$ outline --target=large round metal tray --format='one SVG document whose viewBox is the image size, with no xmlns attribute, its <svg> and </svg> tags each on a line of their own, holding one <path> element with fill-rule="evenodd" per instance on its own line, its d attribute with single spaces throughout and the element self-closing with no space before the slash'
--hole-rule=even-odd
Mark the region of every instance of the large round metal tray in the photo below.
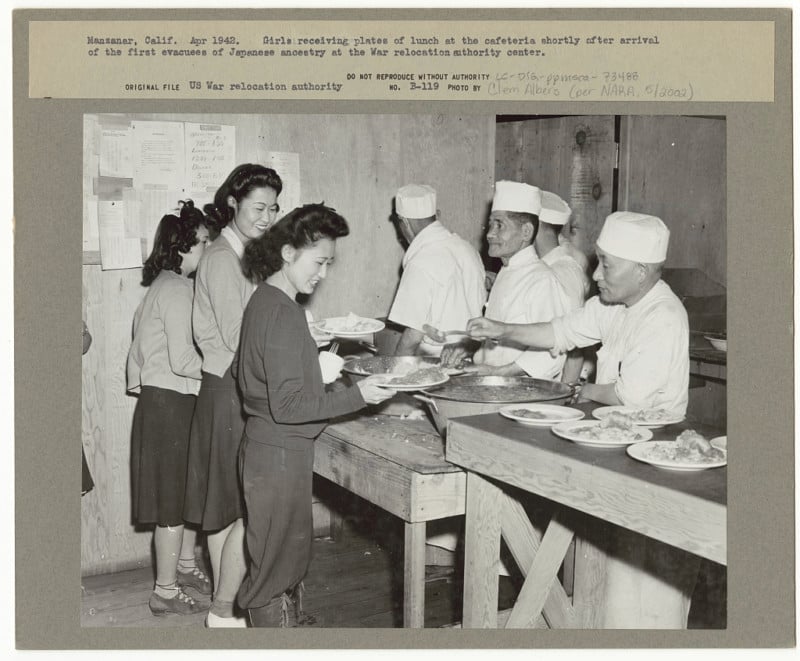
<svg viewBox="0 0 800 661">
<path fill-rule="evenodd" d="M 377 374 L 398 373 L 406 373 L 418 369 L 439 366 L 439 358 L 416 356 L 372 356 L 347 361 L 343 367 L 346 372 L 362 376 L 367 376 Z"/>
<path fill-rule="evenodd" d="M 514 403 L 547 401 L 565 398 L 572 395 L 574 388 L 562 382 L 521 376 L 510 377 L 498 376 L 463 375 L 452 377 L 446 384 L 423 391 L 429 396 L 440 399 L 463 402 L 490 403 Z"/>
</svg>

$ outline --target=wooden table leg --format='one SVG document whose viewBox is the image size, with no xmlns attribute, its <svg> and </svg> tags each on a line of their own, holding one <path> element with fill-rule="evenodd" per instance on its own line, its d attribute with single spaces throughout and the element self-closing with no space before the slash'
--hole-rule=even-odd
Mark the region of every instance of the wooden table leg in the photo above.
<svg viewBox="0 0 800 661">
<path fill-rule="evenodd" d="M 404 561 L 404 628 L 424 628 L 425 589 L 425 556 L 426 526 L 425 522 L 410 523 L 406 521 L 405 526 Z"/>
<path fill-rule="evenodd" d="M 498 599 L 499 583 L 497 564 L 500 552 L 501 524 L 500 509 L 502 492 L 491 483 L 471 471 L 467 476 L 467 496 L 466 505 L 463 628 L 497 628 Z"/>
</svg>

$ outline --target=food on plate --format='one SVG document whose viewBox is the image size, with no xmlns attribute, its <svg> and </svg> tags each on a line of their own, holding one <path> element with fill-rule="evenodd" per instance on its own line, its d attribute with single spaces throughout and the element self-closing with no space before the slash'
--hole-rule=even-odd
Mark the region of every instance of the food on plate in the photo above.
<svg viewBox="0 0 800 661">
<path fill-rule="evenodd" d="M 633 442 L 642 438 L 642 430 L 638 428 L 630 417 L 622 413 L 612 412 L 597 424 L 570 428 L 570 433 L 587 440 L 615 443 Z"/>
<path fill-rule="evenodd" d="M 417 369 L 407 373 L 398 375 L 385 381 L 385 385 L 393 386 L 397 386 L 425 384 L 438 382 L 448 379 L 447 375 L 441 368 L 435 367 L 428 368 Z"/>
<path fill-rule="evenodd" d="M 369 333 L 375 330 L 375 324 L 374 320 L 362 318 L 350 312 L 347 316 L 341 319 L 331 320 L 331 319 L 321 322 L 318 328 L 324 331 L 353 333 L 360 332 Z"/>
<path fill-rule="evenodd" d="M 666 421 L 674 416 L 667 410 L 658 408 L 650 408 L 648 409 L 637 409 L 628 413 L 629 417 L 636 423 L 649 423 Z"/>
<path fill-rule="evenodd" d="M 520 409 L 512 409 L 507 412 L 512 415 L 520 418 L 541 420 L 549 417 L 541 412 L 522 408 Z"/>
<path fill-rule="evenodd" d="M 653 448 L 650 453 L 651 458 L 661 460 L 692 463 L 714 463 L 726 459 L 726 453 L 718 448 L 713 447 L 707 439 L 693 430 L 689 429 L 682 432 L 676 439 L 675 443 L 663 443 Z"/>
</svg>

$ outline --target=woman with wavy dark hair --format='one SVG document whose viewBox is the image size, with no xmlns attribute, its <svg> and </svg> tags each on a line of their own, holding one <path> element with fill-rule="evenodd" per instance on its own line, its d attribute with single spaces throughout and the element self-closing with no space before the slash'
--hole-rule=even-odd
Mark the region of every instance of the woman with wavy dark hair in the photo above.
<svg viewBox="0 0 800 661">
<path fill-rule="evenodd" d="M 217 191 L 213 203 L 203 208 L 220 233 L 205 253 L 197 270 L 192 318 L 194 337 L 202 355 L 202 382 L 192 426 L 184 514 L 185 520 L 198 525 L 208 533 L 208 547 L 214 583 L 214 597 L 205 623 L 209 627 L 245 627 L 247 621 L 233 614 L 234 600 L 245 571 L 243 514 L 244 509 L 238 477 L 238 453 L 244 425 L 241 400 L 230 368 L 238 346 L 242 315 L 255 286 L 243 273 L 241 259 L 249 242 L 260 237 L 275 221 L 279 210 L 277 199 L 283 183 L 275 171 L 258 164 L 243 164 L 234 169 Z"/>
<path fill-rule="evenodd" d="M 391 397 L 394 391 L 376 386 L 369 378 L 341 390 L 325 391 L 316 345 L 311 336 L 303 308 L 295 301 L 298 294 L 310 295 L 325 276 L 334 257 L 336 240 L 350 232 L 344 218 L 323 204 L 311 204 L 295 209 L 273 226 L 262 238 L 249 244 L 245 251 L 245 271 L 262 282 L 248 303 L 244 314 L 238 358 L 238 378 L 247 419 L 240 454 L 240 468 L 247 514 L 246 543 L 250 565 L 238 594 L 239 605 L 248 610 L 252 627 L 290 626 L 301 611 L 301 583 L 310 565 L 313 535 L 311 490 L 313 466 L 313 443 L 331 417 L 348 414 Z"/>
<path fill-rule="evenodd" d="M 188 201 L 183 203 L 179 216 L 165 214 L 158 226 L 152 251 L 144 265 L 142 283 L 148 290 L 134 316 L 132 345 L 127 359 L 127 383 L 129 391 L 139 393 L 133 420 L 131 451 L 132 518 L 139 525 L 155 525 L 154 538 L 156 574 L 154 590 L 149 599 L 150 611 L 157 616 L 168 613 L 191 614 L 205 608 L 183 590 L 187 586 L 203 591 L 204 574 L 196 567 L 194 552 L 196 531 L 184 527 L 183 508 L 190 428 L 200 385 L 201 359 L 193 343 L 191 324 L 193 285 L 189 276 L 194 272 L 204 251 L 208 236 L 204 215 Z"/>
</svg>

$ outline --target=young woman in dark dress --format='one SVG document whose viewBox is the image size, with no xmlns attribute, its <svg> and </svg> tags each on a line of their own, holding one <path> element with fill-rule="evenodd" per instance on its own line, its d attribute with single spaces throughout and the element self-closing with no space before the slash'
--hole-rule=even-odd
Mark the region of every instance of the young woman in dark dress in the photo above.
<svg viewBox="0 0 800 661">
<path fill-rule="evenodd" d="M 178 216 L 165 215 L 159 223 L 152 252 L 144 264 L 142 285 L 149 288 L 134 316 L 133 339 L 126 366 L 128 391 L 139 393 L 133 419 L 131 451 L 131 476 L 133 519 L 138 524 L 155 525 L 154 539 L 156 571 L 155 586 L 148 605 L 155 616 L 170 613 L 191 614 L 208 608 L 183 591 L 186 586 L 204 593 L 211 592 L 206 576 L 196 567 L 194 552 L 196 533 L 192 528 L 185 528 L 182 517 L 190 428 L 200 384 L 201 359 L 192 341 L 191 319 L 193 284 L 189 277 L 196 269 L 208 238 L 203 214 L 187 201 Z"/>
<path fill-rule="evenodd" d="M 237 370 L 247 422 L 240 453 L 240 468 L 246 506 L 246 545 L 249 561 L 248 572 L 238 593 L 238 604 L 248 610 L 252 627 L 286 626 L 295 614 L 290 606 L 310 565 L 313 535 L 312 510 L 313 443 L 330 419 L 388 399 L 394 391 L 376 386 L 369 378 L 339 391 L 325 391 L 315 342 L 310 334 L 304 310 L 295 300 L 297 294 L 311 294 L 325 276 L 334 257 L 336 240 L 349 234 L 346 219 L 322 204 L 311 204 L 295 209 L 273 226 L 262 238 L 247 245 L 244 261 L 246 272 L 262 281 L 246 307 L 242 324 Z"/>
</svg>

